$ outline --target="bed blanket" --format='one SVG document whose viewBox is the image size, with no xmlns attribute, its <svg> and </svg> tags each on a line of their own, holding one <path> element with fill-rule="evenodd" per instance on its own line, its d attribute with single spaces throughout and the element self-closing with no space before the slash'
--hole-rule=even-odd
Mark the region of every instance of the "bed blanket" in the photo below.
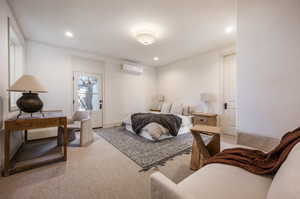
<svg viewBox="0 0 300 199">
<path fill-rule="evenodd" d="M 289 153 L 292 149 L 300 140 L 300 128 L 294 129 L 294 131 L 286 133 L 282 138 L 280 144 L 271 151 L 269 153 L 265 153 L 261 151 L 243 148 L 239 148 L 227 149 L 206 160 L 203 165 L 214 163 L 221 163 L 235 166 L 240 167 L 248 171 L 253 173 L 262 175 L 267 174 L 275 174 L 287 157 Z"/>
<path fill-rule="evenodd" d="M 148 124 L 153 123 L 157 123 L 161 125 L 165 128 L 169 130 L 169 133 L 173 136 L 177 136 L 177 135 L 182 123 L 182 119 L 179 117 L 175 115 L 171 114 L 163 114 L 143 113 L 136 113 L 131 115 L 132 127 L 135 133 L 138 134 L 139 134 L 144 127 Z"/>
</svg>

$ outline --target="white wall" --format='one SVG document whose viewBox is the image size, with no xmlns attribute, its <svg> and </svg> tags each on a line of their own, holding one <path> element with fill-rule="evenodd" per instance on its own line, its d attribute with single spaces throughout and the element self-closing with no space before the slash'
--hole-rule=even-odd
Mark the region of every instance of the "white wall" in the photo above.
<svg viewBox="0 0 300 199">
<path fill-rule="evenodd" d="M 105 104 L 105 120 L 107 124 L 117 123 L 130 113 L 149 110 L 153 99 L 157 93 L 157 76 L 156 69 L 152 67 L 144 67 L 144 75 L 136 75 L 125 73 L 120 70 L 120 62 L 107 62 L 105 69 Z"/>
<path fill-rule="evenodd" d="M 237 99 L 238 101 L 239 131 L 249 133 L 259 134 L 274 137 L 279 137 L 287 131 L 300 126 L 300 91 L 299 87 L 300 67 L 300 0 L 263 0 L 240 0 L 237 1 L 238 19 L 238 81 L 237 79 L 238 93 Z"/>
<path fill-rule="evenodd" d="M 158 80 L 159 84 L 158 89 L 158 93 L 163 95 L 166 97 L 166 101 L 178 103 L 190 104 L 194 106 L 200 106 L 200 93 L 209 93 L 213 95 L 213 99 L 211 108 L 210 112 L 220 113 L 220 101 L 222 97 L 222 84 L 221 80 L 222 74 L 222 57 L 225 53 L 230 51 L 234 51 L 234 46 L 231 47 L 219 49 L 192 57 L 184 59 L 158 69 Z"/>
<path fill-rule="evenodd" d="M 8 93 L 7 91 L 8 87 L 8 79 L 9 75 L 8 68 L 8 17 L 10 18 L 10 22 L 14 27 L 20 39 L 24 40 L 23 36 L 16 22 L 8 5 L 5 0 L 0 0 L 0 168 L 1 168 L 3 161 L 4 138 L 3 133 L 2 127 L 3 129 L 3 121 L 15 113 L 9 113 L 8 108 Z M 11 144 L 11 154 L 15 153 L 18 147 L 16 146 L 20 145 L 20 135 L 21 134 L 17 133 L 12 135 Z"/>
<path fill-rule="evenodd" d="M 107 58 L 74 50 L 59 48 L 32 41 L 28 41 L 27 56 L 27 73 L 35 75 L 45 84 L 49 92 L 41 95 L 45 105 L 45 109 L 59 109 L 64 110 L 67 115 L 72 115 L 72 110 L 73 90 L 72 83 L 72 72 L 80 70 L 85 72 L 100 73 L 104 73 L 104 126 L 109 126 L 118 123 L 128 114 L 135 111 L 141 111 L 146 110 L 150 107 L 151 101 L 156 94 L 156 72 L 155 68 L 145 67 L 145 72 L 141 75 L 134 75 L 125 73 L 121 71 L 121 61 Z M 89 66 L 84 67 L 85 63 Z M 99 63 L 98 69 L 96 66 Z"/>
</svg>

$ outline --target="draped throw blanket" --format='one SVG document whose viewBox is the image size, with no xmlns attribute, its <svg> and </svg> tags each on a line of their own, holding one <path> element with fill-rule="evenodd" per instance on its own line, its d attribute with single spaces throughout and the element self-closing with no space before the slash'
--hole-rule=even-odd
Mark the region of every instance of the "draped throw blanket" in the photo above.
<svg viewBox="0 0 300 199">
<path fill-rule="evenodd" d="M 131 115 L 132 127 L 134 131 L 135 131 L 138 135 L 141 131 L 147 124 L 152 123 L 157 123 L 161 125 L 165 128 L 169 130 L 169 133 L 173 136 L 177 136 L 179 130 L 181 126 L 182 120 L 181 118 L 175 115 L 169 114 L 163 114 L 143 113 L 136 113 Z"/>
<path fill-rule="evenodd" d="M 278 146 L 268 153 L 263 152 L 258 150 L 254 150 L 243 148 L 239 148 L 227 149 L 206 160 L 203 165 L 214 163 L 221 163 L 235 166 L 240 167 L 248 171 L 253 173 L 262 175 L 267 174 L 275 174 L 287 157 L 289 153 L 292 149 L 300 140 L 300 126 L 299 128 L 287 133 L 282 137 L 280 142 Z"/>
</svg>

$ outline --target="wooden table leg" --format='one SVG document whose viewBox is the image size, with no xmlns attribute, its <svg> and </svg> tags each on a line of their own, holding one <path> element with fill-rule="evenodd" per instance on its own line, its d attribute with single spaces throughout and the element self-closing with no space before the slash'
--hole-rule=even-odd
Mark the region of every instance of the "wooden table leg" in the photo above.
<svg viewBox="0 0 300 199">
<path fill-rule="evenodd" d="M 200 167 L 201 155 L 200 150 L 199 150 L 196 142 L 194 138 L 192 148 L 191 160 L 190 167 L 192 170 L 198 170 Z"/>
<path fill-rule="evenodd" d="M 202 139 L 201 135 L 198 133 L 194 133 L 192 132 L 194 139 L 192 149 L 191 162 L 191 166 L 189 167 L 193 170 L 197 170 L 201 167 L 201 163 L 202 165 L 204 159 L 206 159 L 210 157 L 210 154 L 206 147 L 204 142 Z"/>
<path fill-rule="evenodd" d="M 28 131 L 29 130 L 25 129 L 24 134 L 25 143 L 29 142 L 28 141 Z"/>
<path fill-rule="evenodd" d="M 63 138 L 64 136 L 64 141 L 63 145 L 64 149 L 64 161 L 67 161 L 67 152 L 68 138 L 67 123 L 67 121 L 65 121 L 64 126 L 64 131 L 63 136 L 64 134 Z"/>
<path fill-rule="evenodd" d="M 220 135 L 218 134 L 214 134 L 216 135 L 213 135 L 212 139 L 208 145 L 206 147 L 208 150 L 210 155 L 213 156 L 218 153 L 220 152 Z"/>
<path fill-rule="evenodd" d="M 10 130 L 5 130 L 5 146 L 4 151 L 5 149 L 4 170 L 3 175 L 5 176 L 9 176 L 10 162 Z"/>
</svg>

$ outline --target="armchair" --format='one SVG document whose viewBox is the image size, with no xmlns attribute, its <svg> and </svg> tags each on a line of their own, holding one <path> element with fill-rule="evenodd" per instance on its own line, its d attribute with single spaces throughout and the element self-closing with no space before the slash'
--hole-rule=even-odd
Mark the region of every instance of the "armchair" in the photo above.
<svg viewBox="0 0 300 199">
<path fill-rule="evenodd" d="M 92 124 L 89 111 L 76 111 L 70 120 L 69 118 L 68 121 L 68 126 L 67 124 L 68 136 L 69 136 L 68 141 L 70 142 L 76 139 L 75 133 L 80 130 L 80 146 L 85 146 L 89 144 L 93 141 L 93 133 Z M 63 140 L 63 129 L 61 126 L 58 131 L 58 144 L 62 146 Z"/>
</svg>

